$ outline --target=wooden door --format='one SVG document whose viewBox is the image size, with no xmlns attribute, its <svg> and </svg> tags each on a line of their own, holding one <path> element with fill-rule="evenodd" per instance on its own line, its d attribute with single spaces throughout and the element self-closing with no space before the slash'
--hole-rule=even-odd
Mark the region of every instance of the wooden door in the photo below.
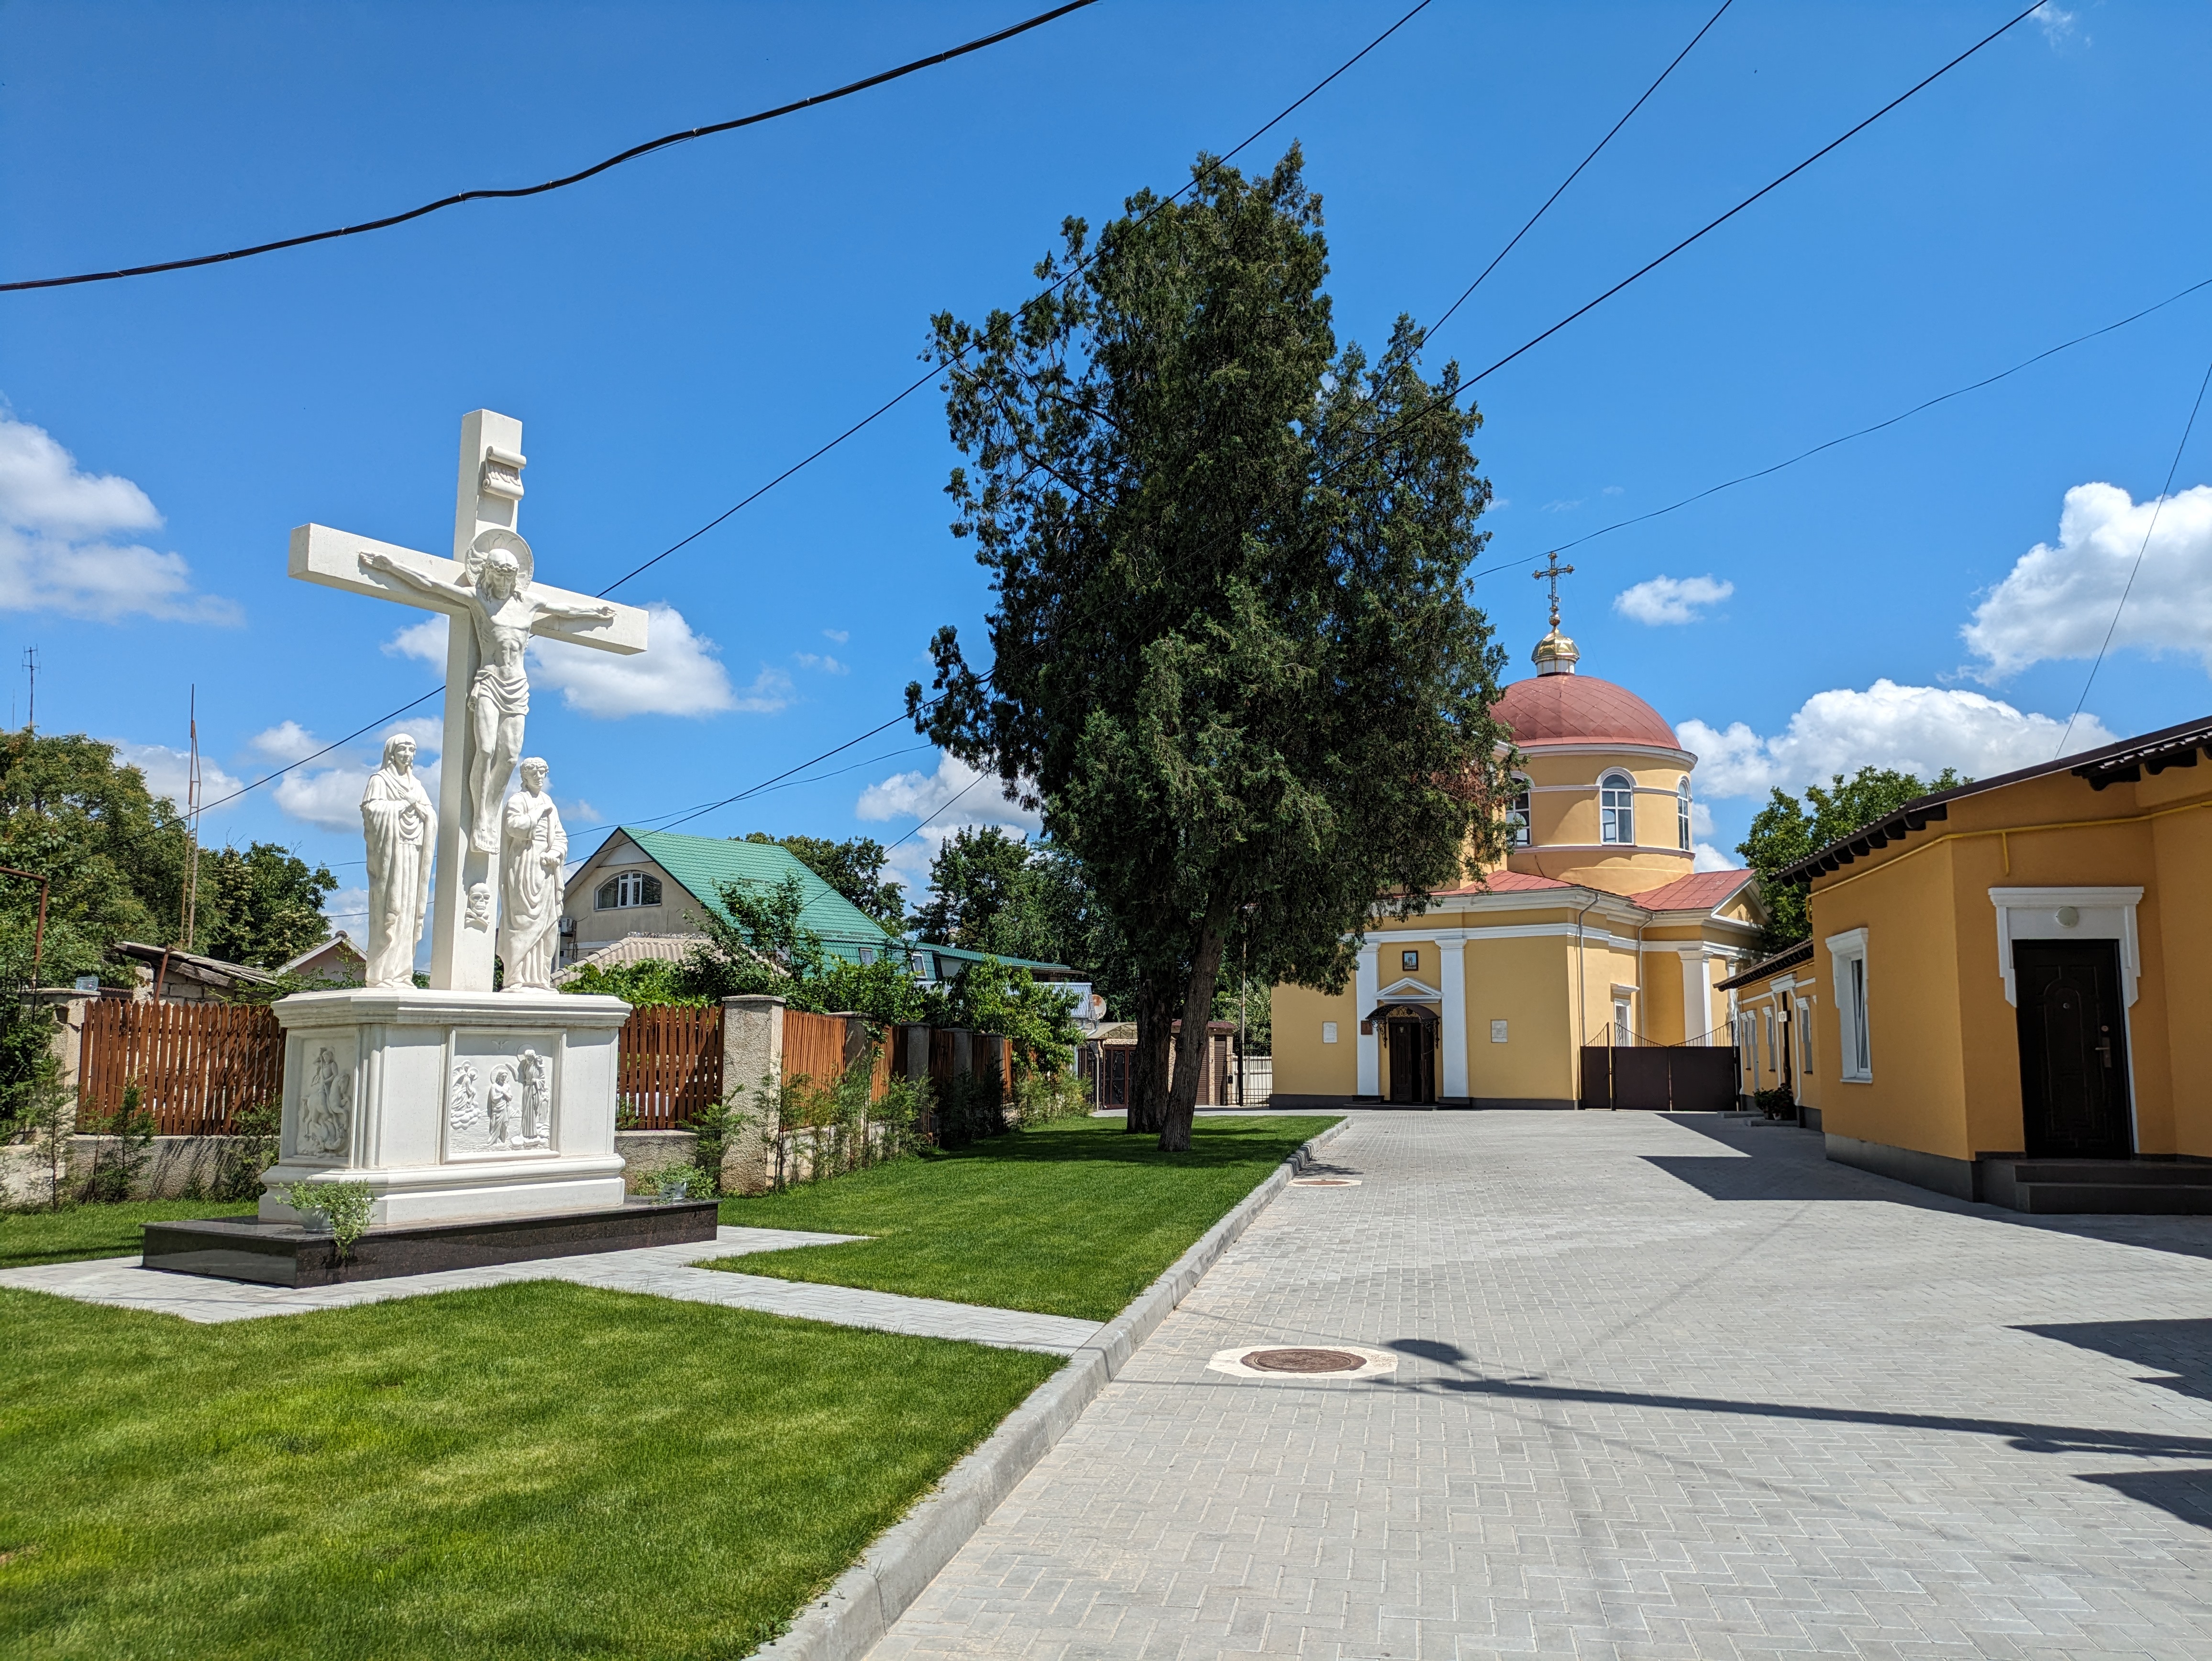
<svg viewBox="0 0 2212 1661">
<path fill-rule="evenodd" d="M 1435 1101 L 1433 1064 L 1429 1024 L 1415 1019 L 1392 1019 L 1387 1025 L 1389 1049 L 1390 1074 L 1389 1098 L 1393 1104 L 1422 1104 Z"/>
<path fill-rule="evenodd" d="M 2125 1158 L 2132 1153 L 2125 1040 L 2116 941 L 2020 941 L 2014 945 L 2025 1148 L 2032 1157 Z"/>
</svg>

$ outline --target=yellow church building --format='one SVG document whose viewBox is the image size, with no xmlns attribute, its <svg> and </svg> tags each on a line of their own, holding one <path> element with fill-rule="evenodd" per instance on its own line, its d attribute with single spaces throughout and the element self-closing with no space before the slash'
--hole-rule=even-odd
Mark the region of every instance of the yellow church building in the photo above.
<svg viewBox="0 0 2212 1661">
<path fill-rule="evenodd" d="M 1497 709 L 1517 753 L 1511 849 L 1504 866 L 1435 897 L 1427 913 L 1401 920 L 1377 908 L 1364 936 L 1352 985 L 1335 996 L 1289 984 L 1273 990 L 1274 1102 L 1285 1105 L 1367 1101 L 1483 1107 L 1573 1108 L 1583 1097 L 1586 1047 L 1729 1045 L 1729 1003 L 1718 983 L 1753 960 L 1765 915 L 1750 871 L 1695 872 L 1692 827 L 1693 756 L 1651 706 L 1624 687 L 1578 672 L 1576 645 L 1560 633 L 1555 599 L 1551 630 L 1534 652 L 1536 675 L 1506 686 Z"/>
</svg>

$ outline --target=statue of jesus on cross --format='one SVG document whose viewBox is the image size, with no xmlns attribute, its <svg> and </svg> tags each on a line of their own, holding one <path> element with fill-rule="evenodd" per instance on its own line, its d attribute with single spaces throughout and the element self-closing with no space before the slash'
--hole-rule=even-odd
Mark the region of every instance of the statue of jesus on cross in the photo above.
<svg viewBox="0 0 2212 1661">
<path fill-rule="evenodd" d="M 484 410 L 464 417 L 453 559 L 310 524 L 292 532 L 289 574 L 295 578 L 442 612 L 468 626 L 448 626 L 441 787 L 439 794 L 430 977 L 432 989 L 489 992 L 492 987 L 495 930 L 490 900 L 497 887 L 501 805 L 523 749 L 529 692 L 525 653 L 533 636 L 625 654 L 646 649 L 646 612 L 536 583 L 531 547 L 516 531 L 523 466 L 520 422 Z"/>
<path fill-rule="evenodd" d="M 513 532 L 496 530 L 483 533 L 472 545 L 467 576 L 458 582 L 415 572 L 383 552 L 366 551 L 358 557 L 361 569 L 383 574 L 450 605 L 471 621 L 481 662 L 466 692 L 471 749 L 467 779 L 469 835 L 475 850 L 488 855 L 496 852 L 499 809 L 523 746 L 529 690 L 524 660 L 528 641 L 542 623 L 551 621 L 612 622 L 616 608 L 605 603 L 571 605 L 535 599 L 532 593 L 528 545 Z"/>
</svg>

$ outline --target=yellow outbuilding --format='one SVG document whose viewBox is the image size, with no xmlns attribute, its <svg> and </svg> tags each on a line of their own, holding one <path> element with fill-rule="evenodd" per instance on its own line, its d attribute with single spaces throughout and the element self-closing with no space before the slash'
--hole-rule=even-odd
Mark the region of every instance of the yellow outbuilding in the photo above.
<svg viewBox="0 0 2212 1661">
<path fill-rule="evenodd" d="M 1832 1158 L 1954 1196 L 2034 1211 L 2212 1211 L 2212 1078 L 2200 1050 L 2212 1001 L 2212 720 L 2200 721 L 1923 798 L 1778 874 L 1809 882 L 1810 946 L 1800 964 L 1777 964 L 1772 981 L 1799 1019 L 1796 1093 Z"/>
<path fill-rule="evenodd" d="M 1729 1043 L 1728 1003 L 1717 983 L 1752 958 L 1765 916 L 1749 871 L 1696 871 L 1692 830 L 1693 757 L 1650 705 L 1623 687 L 1577 672 L 1578 650 L 1559 630 L 1555 605 L 1552 629 L 1534 650 L 1537 675 L 1507 686 L 1497 708 L 1520 757 L 1510 849 L 1504 866 L 1435 899 L 1426 914 L 1401 920 L 1376 911 L 1362 940 L 1353 983 L 1336 995 L 1286 984 L 1273 990 L 1274 1101 L 1286 1105 L 1364 1100 L 1461 1105 L 1571 1108 L 1585 1095 L 1585 1050 L 1610 1046 L 1713 1046 Z"/>
</svg>

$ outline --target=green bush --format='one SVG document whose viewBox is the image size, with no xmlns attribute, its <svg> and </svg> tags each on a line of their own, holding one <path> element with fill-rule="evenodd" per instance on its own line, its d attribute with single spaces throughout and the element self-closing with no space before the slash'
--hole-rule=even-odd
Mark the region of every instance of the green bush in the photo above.
<svg viewBox="0 0 2212 1661">
<path fill-rule="evenodd" d="M 276 1159 L 282 1104 L 273 1100 L 240 1111 L 233 1119 L 231 1135 L 217 1156 L 211 1197 L 222 1201 L 257 1200 L 262 1189 L 261 1177 Z"/>
<path fill-rule="evenodd" d="M 81 1117 L 79 1131 L 99 1137 L 81 1198 L 90 1203 L 112 1203 L 129 1200 L 149 1159 L 155 1124 L 151 1112 L 143 1106 L 142 1087 L 134 1081 L 125 1085 L 118 1110 L 104 1121 Z"/>
<path fill-rule="evenodd" d="M 1024 1128 L 1088 1115 L 1092 1110 L 1089 1083 L 1070 1071 L 1051 1075 L 1034 1073 L 1018 1080 L 1014 1093 L 1018 1122 Z"/>
<path fill-rule="evenodd" d="M 361 1182 L 300 1180 L 284 1185 L 280 1193 L 285 1203 L 306 1218 L 320 1216 L 332 1238 L 339 1262 L 349 1259 L 351 1249 L 367 1230 L 374 1203 L 374 1193 L 368 1184 Z"/>
</svg>

